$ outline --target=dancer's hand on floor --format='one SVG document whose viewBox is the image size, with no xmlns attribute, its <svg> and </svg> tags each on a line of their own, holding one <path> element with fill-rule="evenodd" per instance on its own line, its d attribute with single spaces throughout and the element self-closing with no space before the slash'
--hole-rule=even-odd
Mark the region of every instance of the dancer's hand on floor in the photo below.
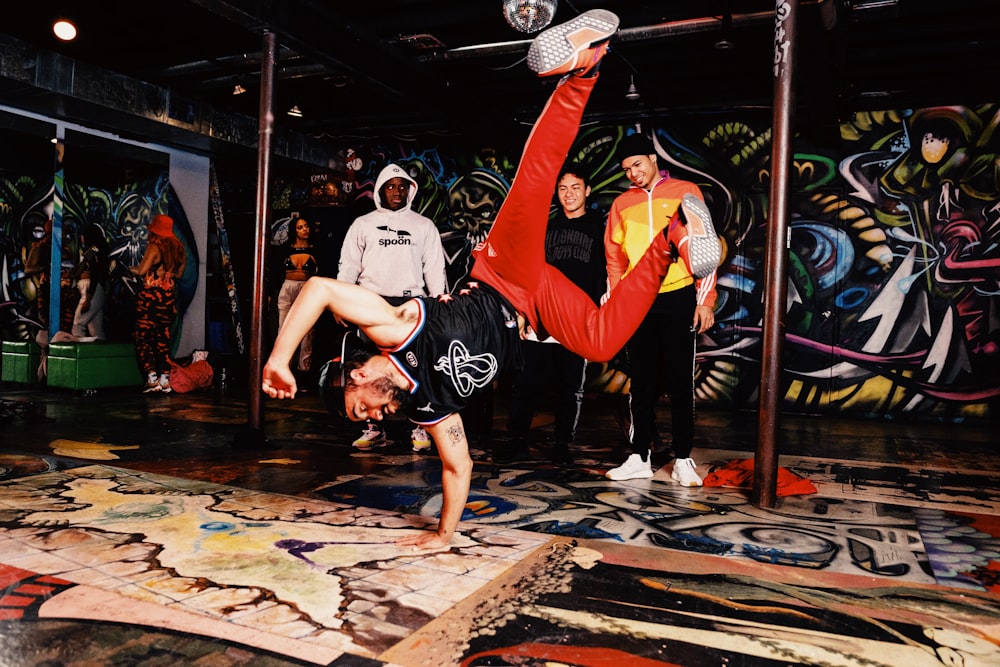
<svg viewBox="0 0 1000 667">
<path fill-rule="evenodd" d="M 444 548 L 449 546 L 450 540 L 443 539 L 437 532 L 427 531 L 422 532 L 404 537 L 396 541 L 396 545 L 401 547 L 412 546 L 414 550 L 427 549 L 437 549 Z"/>
</svg>

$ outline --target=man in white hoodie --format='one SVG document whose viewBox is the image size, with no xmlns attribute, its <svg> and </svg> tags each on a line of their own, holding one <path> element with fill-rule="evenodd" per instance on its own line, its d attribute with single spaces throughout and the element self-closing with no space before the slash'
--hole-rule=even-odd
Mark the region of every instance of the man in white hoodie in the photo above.
<svg viewBox="0 0 1000 667">
<path fill-rule="evenodd" d="M 360 285 L 380 295 L 392 305 L 398 305 L 414 297 L 425 296 L 437 297 L 446 291 L 446 266 L 440 234 L 432 220 L 412 210 L 411 205 L 417 193 L 417 183 L 397 164 L 388 164 L 376 179 L 374 196 L 375 210 L 357 218 L 348 230 L 341 250 L 337 280 Z M 385 446 L 387 438 L 384 428 L 376 421 L 368 420 L 361 436 L 352 445 L 361 450 Z M 419 452 L 430 448 L 431 442 L 423 427 L 416 426 L 411 433 L 412 451 Z"/>
</svg>

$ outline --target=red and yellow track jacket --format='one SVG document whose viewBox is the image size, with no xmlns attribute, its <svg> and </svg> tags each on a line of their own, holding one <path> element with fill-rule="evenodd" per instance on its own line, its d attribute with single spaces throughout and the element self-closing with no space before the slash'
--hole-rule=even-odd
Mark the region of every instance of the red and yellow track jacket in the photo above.
<svg viewBox="0 0 1000 667">
<path fill-rule="evenodd" d="M 692 193 L 704 201 L 701 191 L 695 183 L 671 178 L 664 173 L 649 191 L 634 185 L 615 199 L 609 212 L 605 233 L 605 249 L 610 290 L 614 288 L 621 279 L 643 255 L 655 236 L 670 224 L 678 220 L 680 204 L 685 193 Z M 717 296 L 715 272 L 701 279 L 695 279 L 690 272 L 686 234 L 680 243 L 676 243 L 682 260 L 671 264 L 660 288 L 660 293 L 676 290 L 695 283 L 698 304 L 714 308 Z"/>
</svg>

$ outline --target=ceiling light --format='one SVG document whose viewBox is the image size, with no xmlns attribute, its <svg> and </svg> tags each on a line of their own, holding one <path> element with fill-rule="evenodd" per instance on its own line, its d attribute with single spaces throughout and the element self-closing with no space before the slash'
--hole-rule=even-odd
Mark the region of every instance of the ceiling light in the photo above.
<svg viewBox="0 0 1000 667">
<path fill-rule="evenodd" d="M 506 20 L 509 25 L 520 32 L 531 33 L 541 30 L 551 23 L 557 7 L 557 0 L 503 0 L 503 13 Z"/>
<path fill-rule="evenodd" d="M 77 37 L 77 29 L 73 22 L 67 19 L 59 19 L 53 23 L 52 29 L 54 34 L 61 40 L 66 41 L 71 41 Z"/>
<path fill-rule="evenodd" d="M 732 23 L 732 14 L 728 12 L 723 17 L 722 23 L 723 27 L 723 34 L 721 39 L 714 43 L 714 48 L 718 50 L 731 50 L 735 45 L 730 39 L 730 34 Z"/>
<path fill-rule="evenodd" d="M 241 84 L 237 83 L 234 87 L 232 94 L 234 95 L 241 95 L 246 93 L 246 89 Z"/>
<path fill-rule="evenodd" d="M 630 83 L 626 93 L 625 98 L 630 101 L 635 101 L 641 98 L 638 92 L 634 82 L 634 75 L 630 77 Z"/>
<path fill-rule="evenodd" d="M 300 118 L 304 115 L 297 105 L 293 105 L 288 111 L 287 114 L 293 117 Z"/>
</svg>

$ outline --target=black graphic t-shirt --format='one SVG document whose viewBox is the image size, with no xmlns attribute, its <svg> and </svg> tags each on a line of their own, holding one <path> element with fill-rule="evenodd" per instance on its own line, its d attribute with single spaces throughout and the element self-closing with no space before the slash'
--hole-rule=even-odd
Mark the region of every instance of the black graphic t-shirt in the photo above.
<svg viewBox="0 0 1000 667">
<path fill-rule="evenodd" d="M 489 386 L 501 370 L 517 368 L 520 364 L 520 341 L 515 311 L 509 302 L 494 289 L 482 283 L 469 282 L 466 287 L 452 294 L 416 299 L 420 305 L 419 319 L 410 336 L 396 348 L 385 351 L 398 369 L 411 380 L 411 397 L 406 409 L 409 420 L 424 425 L 431 425 L 462 409 L 472 394 Z"/>
<path fill-rule="evenodd" d="M 596 211 L 589 210 L 581 217 L 568 219 L 561 208 L 548 223 L 545 245 L 547 262 L 557 268 L 574 283 L 586 292 L 597 305 L 606 289 L 607 277 L 604 248 L 604 233 L 605 217 Z"/>
</svg>

